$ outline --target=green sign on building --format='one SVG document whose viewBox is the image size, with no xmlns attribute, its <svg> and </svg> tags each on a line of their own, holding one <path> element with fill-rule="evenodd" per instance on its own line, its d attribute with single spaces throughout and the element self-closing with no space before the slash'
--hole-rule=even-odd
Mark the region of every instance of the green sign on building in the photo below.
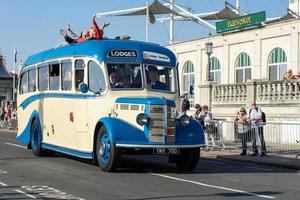
<svg viewBox="0 0 300 200">
<path fill-rule="evenodd" d="M 261 23 L 265 21 L 266 19 L 266 15 L 265 11 L 261 11 L 263 12 L 254 13 L 249 15 L 237 17 L 235 18 L 219 22 L 216 22 L 216 27 L 217 33 L 222 33 L 237 30 L 243 29 L 250 28 L 261 25 Z"/>
</svg>

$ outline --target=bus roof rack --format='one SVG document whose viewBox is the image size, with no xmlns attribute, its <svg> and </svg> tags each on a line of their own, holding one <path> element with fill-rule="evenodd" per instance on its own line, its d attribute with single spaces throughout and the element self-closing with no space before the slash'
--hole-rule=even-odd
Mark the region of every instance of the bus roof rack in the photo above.
<svg viewBox="0 0 300 200">
<path fill-rule="evenodd" d="M 60 43 L 54 47 L 54 49 L 64 46 L 69 45 L 67 42 L 64 41 Z"/>
<path fill-rule="evenodd" d="M 128 35 L 123 35 L 121 36 L 116 36 L 115 39 L 118 40 L 129 40 L 132 38 Z"/>
</svg>

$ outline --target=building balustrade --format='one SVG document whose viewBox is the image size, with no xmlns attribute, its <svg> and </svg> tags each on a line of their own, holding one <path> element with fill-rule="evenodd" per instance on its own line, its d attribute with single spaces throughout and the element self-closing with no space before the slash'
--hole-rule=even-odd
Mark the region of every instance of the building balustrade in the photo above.
<svg viewBox="0 0 300 200">
<path fill-rule="evenodd" d="M 235 84 L 218 84 L 213 82 L 209 82 L 199 86 L 199 94 L 195 100 L 196 103 L 203 105 L 207 104 L 213 113 L 215 118 L 227 120 L 232 120 L 236 113 L 241 107 L 245 107 L 248 112 L 251 108 L 251 102 L 256 101 L 258 105 L 268 115 L 268 120 L 274 122 L 283 121 L 296 122 L 300 121 L 300 79 L 296 80 L 268 81 L 250 80 L 250 82 Z"/>
<path fill-rule="evenodd" d="M 221 84 L 223 85 L 211 83 L 212 95 L 211 99 L 212 103 L 212 106 L 222 104 L 246 104 L 251 101 L 255 100 L 259 103 L 265 104 L 266 103 L 282 103 L 286 104 L 295 103 L 300 103 L 299 98 L 300 100 L 300 80 L 286 80 L 282 81 L 254 81 L 245 83 L 233 84 Z"/>
</svg>

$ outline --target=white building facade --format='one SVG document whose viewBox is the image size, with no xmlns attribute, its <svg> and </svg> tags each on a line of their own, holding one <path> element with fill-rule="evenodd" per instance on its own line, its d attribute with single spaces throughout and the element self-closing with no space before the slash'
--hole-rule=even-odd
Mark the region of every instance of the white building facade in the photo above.
<svg viewBox="0 0 300 200">
<path fill-rule="evenodd" d="M 176 43 L 167 46 L 176 53 L 179 64 L 179 76 L 181 93 L 187 92 L 191 85 L 194 86 L 194 95 L 189 97 L 192 103 L 209 104 L 216 118 L 228 119 L 232 119 L 239 107 L 245 107 L 249 109 L 250 102 L 254 100 L 262 107 L 267 114 L 269 119 L 276 121 L 278 120 L 291 121 L 300 120 L 300 89 L 299 80 L 287 81 L 283 81 L 284 73 L 290 68 L 296 75 L 300 70 L 300 19 L 290 19 L 292 20 L 280 21 L 266 24 L 256 28 L 202 38 L 194 40 Z M 210 58 L 210 75 L 214 82 L 211 85 L 206 79 L 206 73 L 208 62 L 208 57 L 205 51 L 205 43 L 213 42 L 213 52 Z M 282 113 L 289 113 L 288 115 L 282 116 Z"/>
</svg>

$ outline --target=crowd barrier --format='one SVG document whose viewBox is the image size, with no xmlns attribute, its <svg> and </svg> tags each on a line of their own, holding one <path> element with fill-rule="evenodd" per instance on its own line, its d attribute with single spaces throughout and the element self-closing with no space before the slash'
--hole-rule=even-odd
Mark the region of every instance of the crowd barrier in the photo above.
<svg viewBox="0 0 300 200">
<path fill-rule="evenodd" d="M 289 153 L 293 153 L 297 154 L 297 157 L 300 156 L 300 123 L 284 122 L 270 122 L 258 124 L 243 123 L 239 123 L 232 121 L 228 121 L 214 120 L 206 124 L 205 136 L 206 138 L 206 145 L 209 150 L 212 150 L 218 148 L 222 151 L 226 149 L 241 148 L 241 132 L 245 135 L 248 150 L 252 150 L 252 142 L 255 137 L 258 149 L 260 149 L 261 144 L 260 139 L 258 132 L 258 127 L 262 127 L 267 152 Z"/>
<path fill-rule="evenodd" d="M 17 124 L 17 119 L 11 119 L 4 121 L 5 120 L 0 120 L 0 129 L 4 129 L 17 130 L 18 125 Z"/>
</svg>

